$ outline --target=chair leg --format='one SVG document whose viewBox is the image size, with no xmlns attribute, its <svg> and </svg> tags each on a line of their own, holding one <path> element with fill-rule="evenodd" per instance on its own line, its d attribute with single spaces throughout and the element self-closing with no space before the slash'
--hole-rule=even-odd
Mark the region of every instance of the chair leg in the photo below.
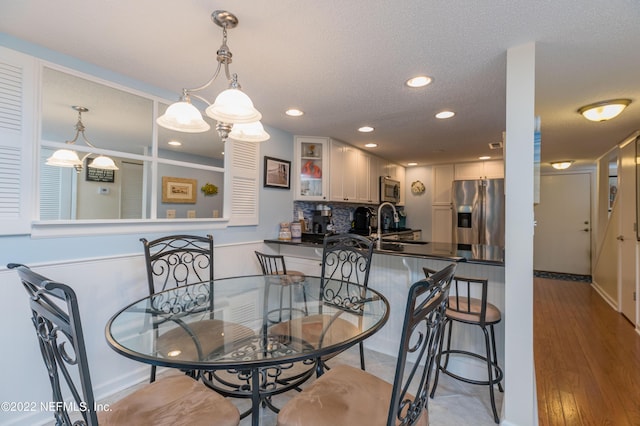
<svg viewBox="0 0 640 426">
<path fill-rule="evenodd" d="M 498 366 L 497 353 L 496 348 L 495 337 L 495 333 L 493 324 L 492 324 L 488 327 L 490 327 L 490 334 L 492 346 L 493 356 L 493 362 L 495 366 Z M 502 379 L 497 383 L 500 392 L 504 392 L 504 390 L 501 383 Z"/>
<path fill-rule="evenodd" d="M 440 336 L 439 337 L 438 352 L 436 356 L 435 363 L 435 374 L 430 396 L 433 400 L 438 383 L 440 370 L 442 349 L 443 349 L 444 336 L 446 333 L 446 327 L 448 322 L 445 317 L 444 323 L 442 323 Z"/>
<path fill-rule="evenodd" d="M 152 383 L 155 381 L 156 377 L 156 366 L 154 365 L 151 366 L 150 377 L 150 383 Z"/>
<path fill-rule="evenodd" d="M 361 368 L 364 372 L 365 368 L 364 349 L 363 343 L 364 342 L 359 342 L 359 345 L 360 359 Z"/>
<path fill-rule="evenodd" d="M 492 361 L 491 348 L 491 344 L 489 334 L 485 327 L 481 327 L 483 331 L 485 339 L 486 357 L 487 366 L 488 372 L 488 380 L 490 395 L 491 404 L 495 422 L 499 424 L 499 419 L 495 402 L 494 388 L 493 387 L 494 381 L 494 377 L 493 375 L 494 369 Z"/>
</svg>

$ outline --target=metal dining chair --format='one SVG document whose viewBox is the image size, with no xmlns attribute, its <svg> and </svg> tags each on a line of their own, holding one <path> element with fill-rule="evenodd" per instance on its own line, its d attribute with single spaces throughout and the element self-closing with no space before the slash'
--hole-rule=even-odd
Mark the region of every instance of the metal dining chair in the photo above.
<svg viewBox="0 0 640 426">
<path fill-rule="evenodd" d="M 359 291 L 353 289 L 360 289 L 352 284 L 367 288 L 374 245 L 373 240 L 354 234 L 338 234 L 324 237 L 321 276 L 322 281 L 319 297 L 327 307 L 335 310 L 345 309 L 362 315 L 363 305 L 357 301 L 362 297 Z M 320 311 L 319 313 L 307 316 L 294 318 L 293 320 L 274 325 L 271 329 L 271 333 L 284 335 L 299 334 L 294 336 L 312 344 L 317 347 L 331 345 L 333 337 L 340 341 L 344 341 L 346 336 L 359 334 L 357 325 L 341 319 L 333 314 Z M 320 358 L 317 363 L 317 372 L 318 376 L 322 374 L 324 369 L 329 369 L 325 362 L 338 354 L 334 353 Z M 359 345 L 361 370 L 365 370 L 364 349 L 361 341 Z"/>
<path fill-rule="evenodd" d="M 336 365 L 284 405 L 277 417 L 277 426 L 381 425 L 394 426 L 398 424 L 427 426 L 429 422 L 428 407 L 428 392 L 432 373 L 442 333 L 442 327 L 450 285 L 456 267 L 453 263 L 430 277 L 414 283 L 408 293 L 401 338 L 393 384 L 388 382 L 368 372 L 346 365 Z M 412 358 L 411 363 L 407 362 L 409 354 Z"/>
<path fill-rule="evenodd" d="M 169 235 L 150 241 L 141 237 L 144 249 L 149 294 L 153 295 L 172 288 L 185 288 L 185 293 L 189 292 L 188 285 L 203 282 L 199 289 L 208 291 L 208 313 L 214 312 L 214 249 L 213 238 L 210 234 L 205 237 L 190 235 Z M 203 358 L 208 353 L 224 345 L 225 340 L 230 341 L 255 334 L 252 329 L 241 325 L 228 323 L 210 316 L 208 321 L 197 322 L 197 328 L 180 325 L 156 337 L 156 344 L 159 351 L 176 346 L 201 351 Z M 170 308 L 187 311 L 193 308 L 189 294 L 184 294 L 184 306 Z M 158 296 L 156 309 L 168 309 L 159 305 L 167 302 Z M 151 366 L 150 382 L 155 381 L 156 367 Z M 193 371 L 188 373 L 196 377 L 201 373 Z M 225 333 L 213 333 L 220 329 Z M 198 292 L 198 301 L 203 293 Z"/>
<path fill-rule="evenodd" d="M 122 425 L 126 424 L 147 425 L 215 425 L 234 426 L 239 424 L 240 416 L 237 408 L 223 397 L 207 388 L 201 383 L 188 376 L 181 374 L 169 375 L 145 386 L 109 405 L 108 410 L 100 410 L 95 401 L 76 294 L 71 287 L 48 279 L 19 264 L 8 264 L 7 268 L 16 270 L 29 297 L 33 323 L 43 359 L 51 385 L 55 420 L 58 425 Z M 74 411 L 73 407 L 83 407 Z"/>
</svg>

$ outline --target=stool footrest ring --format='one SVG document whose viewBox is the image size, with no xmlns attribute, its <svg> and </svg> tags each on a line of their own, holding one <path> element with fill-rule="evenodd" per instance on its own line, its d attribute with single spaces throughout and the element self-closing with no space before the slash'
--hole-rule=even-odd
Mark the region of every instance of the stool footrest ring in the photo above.
<svg viewBox="0 0 640 426">
<path fill-rule="evenodd" d="M 446 366 L 438 365 L 440 371 L 455 379 L 468 383 L 478 385 L 492 385 L 500 383 L 503 378 L 503 373 L 501 368 L 495 363 L 491 362 L 491 365 L 494 370 L 494 376 L 493 380 L 476 380 L 467 378 L 454 373 L 448 370 Z M 479 354 L 467 351 L 450 349 L 452 350 L 441 350 L 441 357 L 447 356 L 447 364 L 449 355 L 453 354 L 469 356 L 482 360 L 486 363 L 488 362 L 486 357 Z"/>
</svg>

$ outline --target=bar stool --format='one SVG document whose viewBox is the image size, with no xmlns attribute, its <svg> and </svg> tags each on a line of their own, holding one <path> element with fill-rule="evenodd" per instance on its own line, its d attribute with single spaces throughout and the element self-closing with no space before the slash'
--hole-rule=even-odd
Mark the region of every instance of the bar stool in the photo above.
<svg viewBox="0 0 640 426">
<path fill-rule="evenodd" d="M 293 293 L 297 286 L 296 285 L 303 283 L 306 278 L 305 274 L 299 271 L 291 270 L 287 270 L 284 258 L 284 256 L 267 254 L 255 251 L 257 257 L 260 264 L 263 275 L 275 275 L 280 276 L 278 280 L 268 284 L 268 290 L 270 290 L 272 284 L 277 284 L 279 288 L 279 307 L 268 311 L 267 314 L 268 323 L 275 324 L 283 321 L 283 313 L 286 315 L 284 320 L 291 320 L 293 311 L 299 311 L 308 316 L 306 300 L 306 295 L 303 288 L 299 288 L 305 305 L 301 308 L 294 307 L 293 298 Z M 284 304 L 284 296 L 285 290 L 288 290 L 289 301 L 288 306 Z"/>
<path fill-rule="evenodd" d="M 502 386 L 503 372 L 498 363 L 496 349 L 494 325 L 501 321 L 501 312 L 497 307 L 487 301 L 488 280 L 484 279 L 455 276 L 452 283 L 452 293 L 449 297 L 443 328 L 443 333 L 438 350 L 437 363 L 433 386 L 430 395 L 433 399 L 437 387 L 440 371 L 458 380 L 471 384 L 489 386 L 491 405 L 495 422 L 499 423 L 493 386 L 497 384 L 500 393 L 504 391 Z M 475 325 L 482 329 L 485 342 L 485 353 L 481 354 L 465 350 L 451 348 L 452 325 L 455 321 L 460 324 Z M 471 357 L 479 359 L 487 364 L 487 380 L 478 380 L 465 377 L 454 373 L 448 369 L 449 358 L 451 354 Z M 428 278 L 433 272 L 428 268 L 422 268 Z M 446 348 L 444 348 L 444 339 L 446 333 Z M 441 362 L 444 355 L 444 363 Z"/>
</svg>

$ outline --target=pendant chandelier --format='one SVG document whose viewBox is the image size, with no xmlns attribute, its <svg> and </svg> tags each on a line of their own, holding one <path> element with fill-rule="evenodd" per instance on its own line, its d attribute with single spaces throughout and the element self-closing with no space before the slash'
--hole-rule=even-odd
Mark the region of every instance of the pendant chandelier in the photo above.
<svg viewBox="0 0 640 426">
<path fill-rule="evenodd" d="M 84 160 L 91 154 L 87 153 L 81 160 L 76 151 L 69 149 L 60 149 L 52 153 L 54 154 L 45 161 L 47 165 L 62 167 L 74 167 L 78 173 L 83 169 Z M 65 142 L 66 144 L 73 145 L 78 141 L 79 136 L 81 136 L 85 144 L 92 148 L 96 148 L 87 138 L 85 134 L 85 127 L 82 122 L 82 113 L 90 111 L 86 108 L 81 106 L 72 106 L 72 108 L 78 112 L 78 120 L 75 126 L 76 133 L 74 138 Z M 118 170 L 118 168 L 113 160 L 109 157 L 103 155 L 99 155 L 87 166 L 92 168 L 108 170 Z"/>
<path fill-rule="evenodd" d="M 229 73 L 229 65 L 232 61 L 232 54 L 227 45 L 227 29 L 233 29 L 238 23 L 236 16 L 227 11 L 217 10 L 212 13 L 211 18 L 215 24 L 221 27 L 223 31 L 222 44 L 217 52 L 217 58 L 218 64 L 213 77 L 202 86 L 190 89 L 182 89 L 182 95 L 179 102 L 174 103 L 168 107 L 164 114 L 156 120 L 158 125 L 171 130 L 190 133 L 207 132 L 210 128 L 209 124 L 203 119 L 201 112 L 190 102 L 192 97 L 199 99 L 208 105 L 204 113 L 217 121 L 216 129 L 223 142 L 229 137 L 237 140 L 255 142 L 265 141 L 270 137 L 259 121 L 262 117 L 261 113 L 255 108 L 250 98 L 242 91 L 237 79 L 237 75 Z M 229 88 L 220 93 L 216 98 L 213 104 L 195 93 L 206 89 L 216 80 L 222 68 L 229 84 Z"/>
</svg>

